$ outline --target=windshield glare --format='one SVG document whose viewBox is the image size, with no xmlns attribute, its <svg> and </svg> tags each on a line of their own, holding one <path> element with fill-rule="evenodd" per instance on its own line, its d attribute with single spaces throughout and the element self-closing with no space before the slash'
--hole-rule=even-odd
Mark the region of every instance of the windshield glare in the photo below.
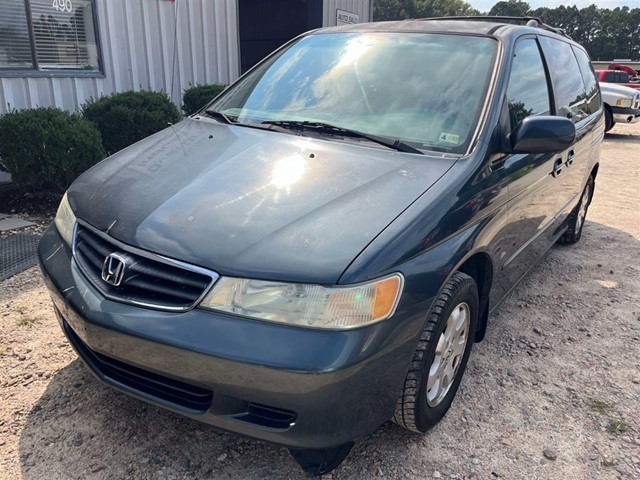
<svg viewBox="0 0 640 480">
<path fill-rule="evenodd" d="M 310 35 L 302 38 L 250 72 L 209 107 L 245 123 L 283 120 L 321 122 L 370 134 L 401 140 L 421 149 L 463 153 L 467 149 L 480 114 L 496 55 L 497 41 L 486 37 L 442 34 L 376 33 L 332 33 Z"/>
</svg>

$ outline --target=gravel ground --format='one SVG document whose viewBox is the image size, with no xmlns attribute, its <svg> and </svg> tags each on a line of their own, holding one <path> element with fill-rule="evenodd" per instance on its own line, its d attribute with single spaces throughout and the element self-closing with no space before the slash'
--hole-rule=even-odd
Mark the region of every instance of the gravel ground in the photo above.
<svg viewBox="0 0 640 480">
<path fill-rule="evenodd" d="M 357 443 L 345 463 L 325 478 L 341 479 L 404 478 L 496 479 L 640 479 L 640 127 L 616 126 L 604 143 L 596 192 L 581 242 L 573 247 L 554 247 L 491 319 L 485 342 L 475 345 L 458 397 L 442 423 L 426 436 L 408 433 L 389 422 Z M 127 397 L 100 384 L 79 362 L 59 329 L 38 271 L 31 269 L 0 283 L 0 479 L 8 479 L 247 479 L 298 479 L 305 478 L 286 450 L 226 433 Z"/>
</svg>

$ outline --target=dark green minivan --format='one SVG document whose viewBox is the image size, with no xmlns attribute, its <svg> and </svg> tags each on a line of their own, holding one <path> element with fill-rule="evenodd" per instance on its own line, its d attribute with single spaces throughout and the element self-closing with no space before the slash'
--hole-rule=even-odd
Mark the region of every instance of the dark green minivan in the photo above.
<svg viewBox="0 0 640 480">
<path fill-rule="evenodd" d="M 372 23 L 317 30 L 296 38 L 266 58 L 195 115 L 108 158 L 79 177 L 66 192 L 56 218 L 39 244 L 40 263 L 62 328 L 77 353 L 99 379 L 128 394 L 223 429 L 286 446 L 307 473 L 322 474 L 339 465 L 356 440 L 390 419 L 413 431 L 426 432 L 445 415 L 457 390 L 474 342 L 482 341 L 490 314 L 554 242 L 569 244 L 579 241 L 596 180 L 604 122 L 599 87 L 585 50 L 561 32 L 534 19 L 479 17 Z"/>
</svg>

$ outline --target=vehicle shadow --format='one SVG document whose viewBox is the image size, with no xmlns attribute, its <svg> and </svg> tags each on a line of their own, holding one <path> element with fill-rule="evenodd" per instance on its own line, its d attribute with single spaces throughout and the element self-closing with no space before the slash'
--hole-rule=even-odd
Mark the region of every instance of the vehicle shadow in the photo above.
<svg viewBox="0 0 640 480">
<path fill-rule="evenodd" d="M 638 128 L 640 124 L 636 123 L 634 124 L 616 124 L 612 130 L 606 133 L 604 137 L 605 141 L 610 140 L 615 142 L 619 142 L 640 143 L 640 129 Z"/>
<path fill-rule="evenodd" d="M 605 136 L 605 141 L 610 140 L 615 142 L 636 143 L 640 143 L 640 134 L 614 133 L 607 133 Z"/>
<path fill-rule="evenodd" d="M 529 362 L 529 368 L 546 355 L 574 355 L 560 344 L 553 346 L 554 336 L 560 341 L 561 329 L 576 331 L 599 307 L 608 308 L 604 292 L 617 279 L 632 282 L 617 293 L 619 308 L 626 308 L 624 302 L 637 302 L 637 279 L 640 275 L 640 265 L 629 264 L 629 259 L 640 258 L 640 241 L 624 231 L 588 221 L 579 245 L 553 247 L 491 318 L 485 341 L 475 347 L 458 395 L 445 419 L 427 435 L 412 434 L 388 422 L 371 434 L 358 440 L 349 457 L 330 478 L 424 478 L 440 465 L 441 470 L 450 457 L 460 462 L 462 452 L 470 469 L 473 449 L 487 449 L 499 456 L 508 455 L 512 448 L 507 437 L 520 431 L 517 423 L 504 424 L 506 411 L 523 409 L 519 395 L 544 396 L 537 388 L 518 386 L 511 377 L 499 374 L 513 370 L 519 375 L 520 362 Z M 302 479 L 307 478 L 285 449 L 224 432 L 132 398 L 103 385 L 76 359 L 52 376 L 45 391 L 28 414 L 19 441 L 19 453 L 22 478 L 26 480 L 85 479 L 197 479 L 214 478 L 237 479 Z M 553 332 L 547 340 L 554 349 L 547 351 L 538 349 L 525 356 L 514 346 L 522 331 L 533 332 L 534 327 Z M 558 285 L 562 285 L 563 298 L 572 298 L 574 313 L 559 324 L 555 322 L 565 305 L 558 295 Z M 542 424 L 557 415 L 557 410 L 539 410 Z M 522 421 L 522 428 L 528 429 L 522 438 L 528 438 L 532 425 Z M 556 394 L 566 395 L 565 384 L 560 384 Z M 553 385 L 547 384 L 548 395 L 556 395 Z M 463 478 L 463 473 L 452 471 L 455 478 Z M 574 338 L 573 349 L 582 341 Z"/>
<path fill-rule="evenodd" d="M 46 390 L 29 413 L 19 441 L 19 455 L 23 480 L 88 479 L 152 478 L 165 480 L 215 478 L 238 479 L 303 479 L 307 478 L 286 449 L 222 431 L 122 394 L 103 384 L 90 373 L 80 360 L 75 359 L 51 378 Z M 363 471 L 353 460 L 382 448 L 389 458 L 401 458 L 406 455 L 408 442 L 414 442 L 417 436 L 388 422 L 372 434 L 358 442 L 350 457 L 338 470 L 350 479 L 355 471 Z"/>
</svg>

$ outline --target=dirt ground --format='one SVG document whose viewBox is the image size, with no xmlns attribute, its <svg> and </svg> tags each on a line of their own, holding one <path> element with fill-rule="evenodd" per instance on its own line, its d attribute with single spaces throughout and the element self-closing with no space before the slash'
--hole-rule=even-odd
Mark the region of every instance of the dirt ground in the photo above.
<svg viewBox="0 0 640 480">
<path fill-rule="evenodd" d="M 595 196 L 581 242 L 573 247 L 555 246 L 491 319 L 486 340 L 475 346 L 457 398 L 441 425 L 425 436 L 408 433 L 389 422 L 358 442 L 345 463 L 325 478 L 342 479 L 400 478 L 498 479 L 640 479 L 640 124 L 615 127 L 604 143 Z M 0 284 L 0 479 L 40 479 L 301 479 L 305 477 L 284 449 L 229 434 L 138 401 L 101 385 L 81 364 L 60 331 L 38 271 L 35 267 Z"/>
</svg>

